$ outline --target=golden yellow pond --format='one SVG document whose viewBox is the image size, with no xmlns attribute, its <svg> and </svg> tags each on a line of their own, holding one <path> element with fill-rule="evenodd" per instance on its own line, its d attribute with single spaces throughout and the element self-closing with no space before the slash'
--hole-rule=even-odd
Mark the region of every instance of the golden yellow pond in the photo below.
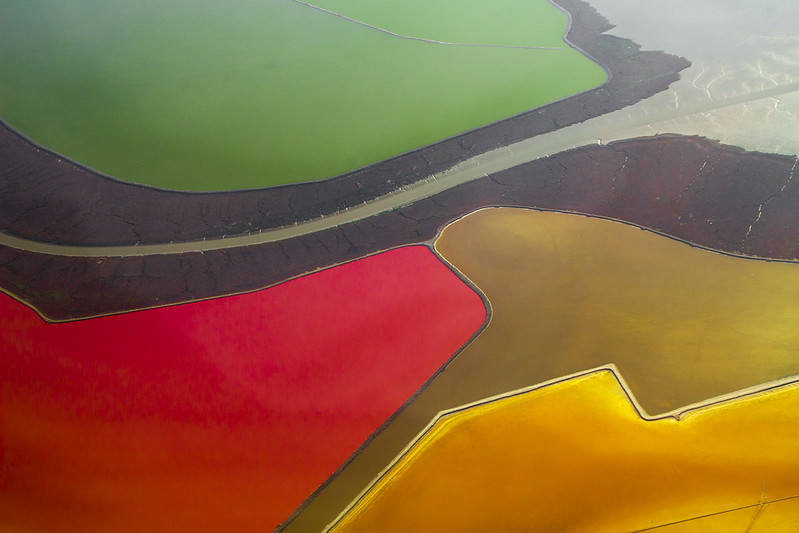
<svg viewBox="0 0 799 533">
<path fill-rule="evenodd" d="M 435 245 L 438 252 L 477 285 L 490 301 L 493 315 L 487 328 L 470 344 L 332 479 L 287 531 L 316 531 L 335 516 L 441 411 L 612 363 L 616 365 L 645 413 L 657 415 L 799 373 L 799 264 L 772 262 L 725 255 L 696 247 L 623 223 L 580 215 L 507 208 L 491 208 L 475 212 L 446 227 Z M 587 431 L 582 438 L 589 442 L 595 436 Z M 571 408 L 559 406 L 559 416 Z"/>
<path fill-rule="evenodd" d="M 542 531 L 618 533 L 640 531 L 709 531 L 794 532 L 799 526 L 796 510 L 799 506 L 799 454 L 795 453 L 799 434 L 799 387 L 794 383 L 767 392 L 686 413 L 678 420 L 672 417 L 651 421 L 642 419 L 611 370 L 601 370 L 442 416 L 333 529 L 336 533 L 428 531 Z"/>
</svg>

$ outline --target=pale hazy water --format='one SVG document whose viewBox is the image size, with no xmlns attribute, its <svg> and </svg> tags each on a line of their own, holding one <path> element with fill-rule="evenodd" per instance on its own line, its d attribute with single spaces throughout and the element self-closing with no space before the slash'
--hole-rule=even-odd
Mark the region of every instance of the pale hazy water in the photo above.
<svg viewBox="0 0 799 533">
<path fill-rule="evenodd" d="M 634 40 L 647 50 L 662 50 L 686 57 L 693 65 L 681 73 L 681 79 L 666 92 L 654 96 L 632 107 L 601 118 L 597 123 L 637 122 L 637 127 L 604 136 L 603 141 L 657 133 L 696 134 L 750 150 L 791 155 L 799 155 L 799 32 L 795 23 L 799 18 L 799 3 L 776 0 L 707 0 L 700 2 L 688 0 L 643 1 L 633 2 L 622 0 L 589 0 L 615 27 L 609 33 Z"/>
</svg>

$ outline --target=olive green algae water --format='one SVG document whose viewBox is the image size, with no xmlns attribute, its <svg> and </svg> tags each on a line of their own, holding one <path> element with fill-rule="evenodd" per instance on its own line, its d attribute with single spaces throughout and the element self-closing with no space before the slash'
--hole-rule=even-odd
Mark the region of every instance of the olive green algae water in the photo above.
<svg viewBox="0 0 799 533">
<path fill-rule="evenodd" d="M 562 42 L 568 17 L 545 0 L 492 0 L 383 1 L 325 0 L 313 4 L 398 34 L 459 43 L 560 47 L 556 50 L 441 45 L 399 38 L 288 0 L 233 0 L 223 3 L 210 0 L 111 2 L 104 0 L 6 0 L 0 3 L 0 117 L 35 141 L 95 169 L 122 179 L 171 189 L 212 190 L 251 188 L 319 179 L 336 175 L 597 86 L 605 80 L 604 70 Z"/>
</svg>

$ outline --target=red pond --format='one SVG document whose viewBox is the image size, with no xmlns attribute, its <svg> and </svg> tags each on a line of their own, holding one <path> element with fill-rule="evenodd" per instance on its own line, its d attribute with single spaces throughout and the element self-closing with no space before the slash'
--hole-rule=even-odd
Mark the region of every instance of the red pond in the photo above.
<svg viewBox="0 0 799 533">
<path fill-rule="evenodd" d="M 423 246 L 401 248 L 304 277 L 259 292 L 72 323 L 49 324 L 8 296 L 0 294 L 2 421 L 0 428 L 0 527 L 16 531 L 268 531 L 281 522 L 478 329 L 486 317 L 482 301 Z"/>
</svg>

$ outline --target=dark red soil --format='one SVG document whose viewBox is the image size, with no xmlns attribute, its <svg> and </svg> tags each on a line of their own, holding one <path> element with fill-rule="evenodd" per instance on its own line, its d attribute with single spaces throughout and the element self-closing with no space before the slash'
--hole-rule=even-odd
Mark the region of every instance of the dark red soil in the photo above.
<svg viewBox="0 0 799 533">
<path fill-rule="evenodd" d="M 44 315 L 57 320 L 73 319 L 262 288 L 311 271 L 396 246 L 431 240 L 445 224 L 479 207 L 491 205 L 524 206 L 580 212 L 615 218 L 650 228 L 699 245 L 728 252 L 778 259 L 799 259 L 799 182 L 790 178 L 795 158 L 749 152 L 719 145 L 698 137 L 660 136 L 576 149 L 539 160 L 460 186 L 397 210 L 299 238 L 233 249 L 175 255 L 98 259 L 68 258 L 36 254 L 0 247 L 0 286 L 38 308 Z"/>
</svg>

